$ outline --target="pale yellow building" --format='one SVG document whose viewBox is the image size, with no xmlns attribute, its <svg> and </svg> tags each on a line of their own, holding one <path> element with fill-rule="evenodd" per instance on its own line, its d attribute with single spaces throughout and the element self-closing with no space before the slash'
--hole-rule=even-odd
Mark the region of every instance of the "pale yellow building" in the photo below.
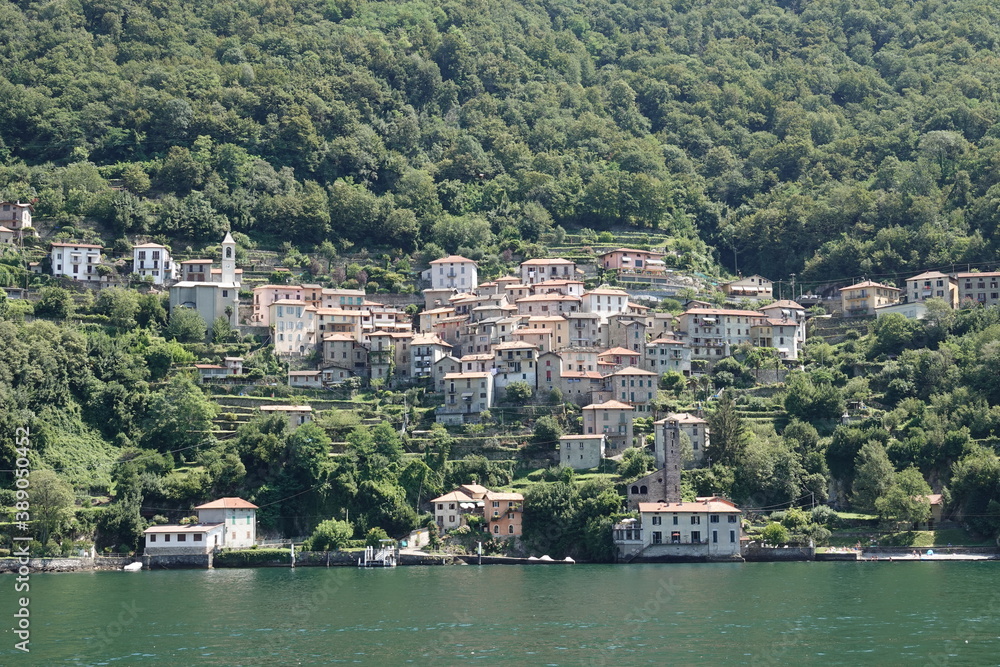
<svg viewBox="0 0 1000 667">
<path fill-rule="evenodd" d="M 873 316 L 877 307 L 898 303 L 901 289 L 867 280 L 862 282 L 840 289 L 842 313 L 844 317 L 854 317 Z"/>
</svg>

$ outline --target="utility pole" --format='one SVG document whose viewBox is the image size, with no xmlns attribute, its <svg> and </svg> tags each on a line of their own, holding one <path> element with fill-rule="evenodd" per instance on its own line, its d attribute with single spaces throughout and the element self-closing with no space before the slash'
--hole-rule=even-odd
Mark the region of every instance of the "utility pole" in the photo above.
<svg viewBox="0 0 1000 667">
<path fill-rule="evenodd" d="M 790 276 L 791 290 L 791 300 L 796 300 L 795 293 L 795 284 L 796 274 L 791 272 Z"/>
</svg>

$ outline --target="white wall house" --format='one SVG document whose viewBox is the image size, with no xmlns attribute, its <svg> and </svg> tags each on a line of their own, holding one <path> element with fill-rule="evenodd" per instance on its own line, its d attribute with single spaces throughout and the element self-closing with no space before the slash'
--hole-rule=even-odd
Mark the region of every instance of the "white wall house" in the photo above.
<svg viewBox="0 0 1000 667">
<path fill-rule="evenodd" d="M 740 550 L 741 524 L 740 520 L 741 512 L 734 504 L 721 498 L 709 498 L 700 502 L 662 503 L 639 503 L 639 514 L 641 518 L 643 542 L 646 548 L 642 556 L 739 556 Z"/>
<path fill-rule="evenodd" d="M 312 421 L 313 417 L 313 411 L 311 406 L 305 405 L 263 405 L 258 408 L 263 414 L 278 414 L 283 416 L 287 419 L 289 430 L 293 430 L 299 426 Z"/>
<path fill-rule="evenodd" d="M 222 251 L 221 272 L 217 281 L 212 280 L 210 274 L 203 280 L 182 280 L 170 287 L 170 310 L 181 307 L 192 308 L 200 314 L 206 323 L 206 334 L 218 317 L 225 317 L 233 327 L 238 325 L 240 280 L 235 266 L 236 242 L 228 232 L 222 243 Z"/>
<path fill-rule="evenodd" d="M 52 276 L 64 276 L 78 281 L 99 282 L 100 276 L 97 270 L 101 260 L 101 246 L 90 244 L 57 242 L 51 244 L 50 256 Z"/>
<path fill-rule="evenodd" d="M 161 244 L 151 243 L 145 243 L 133 246 L 133 272 L 144 278 L 151 277 L 154 285 L 163 285 L 168 281 L 177 280 L 177 268 L 175 263 L 171 258 L 169 249 Z"/>
<path fill-rule="evenodd" d="M 478 286 L 479 282 L 476 262 L 467 258 L 456 255 L 446 257 L 431 261 L 429 271 L 423 275 L 431 280 L 432 289 L 436 290 L 445 289 L 454 289 L 463 292 L 470 292 Z"/>
<path fill-rule="evenodd" d="M 195 554 L 208 554 L 224 546 L 225 526 L 222 522 L 209 524 L 171 525 L 158 525 L 149 527 L 144 531 L 145 543 L 144 554 L 154 556 L 186 555 Z"/>
</svg>

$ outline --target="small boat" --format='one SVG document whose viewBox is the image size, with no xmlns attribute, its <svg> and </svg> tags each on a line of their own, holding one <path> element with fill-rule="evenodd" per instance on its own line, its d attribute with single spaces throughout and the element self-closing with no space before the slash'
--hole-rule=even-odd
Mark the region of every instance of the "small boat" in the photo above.
<svg viewBox="0 0 1000 667">
<path fill-rule="evenodd" d="M 144 565 L 140 562 L 134 562 L 123 567 L 123 571 L 134 572 L 141 571 Z"/>
</svg>

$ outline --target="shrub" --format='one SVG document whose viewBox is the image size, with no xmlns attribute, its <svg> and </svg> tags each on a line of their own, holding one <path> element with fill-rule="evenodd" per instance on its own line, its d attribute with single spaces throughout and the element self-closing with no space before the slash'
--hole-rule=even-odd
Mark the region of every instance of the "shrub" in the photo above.
<svg viewBox="0 0 1000 667">
<path fill-rule="evenodd" d="M 303 545 L 303 550 L 314 551 L 341 550 L 352 537 L 354 530 L 350 522 L 331 519 L 322 522 L 318 525 L 309 539 Z"/>
<path fill-rule="evenodd" d="M 815 523 L 834 527 L 839 520 L 839 516 L 835 510 L 825 505 L 820 505 L 813 508 L 811 514 L 812 521 Z"/>
<path fill-rule="evenodd" d="M 379 527 L 373 527 L 367 533 L 365 539 L 365 546 L 379 547 L 381 540 L 386 539 L 389 537 L 386 531 Z"/>
<path fill-rule="evenodd" d="M 772 522 L 765 527 L 761 534 L 761 538 L 764 543 L 774 545 L 780 545 L 789 542 L 789 534 L 787 529 L 780 523 Z"/>
</svg>

